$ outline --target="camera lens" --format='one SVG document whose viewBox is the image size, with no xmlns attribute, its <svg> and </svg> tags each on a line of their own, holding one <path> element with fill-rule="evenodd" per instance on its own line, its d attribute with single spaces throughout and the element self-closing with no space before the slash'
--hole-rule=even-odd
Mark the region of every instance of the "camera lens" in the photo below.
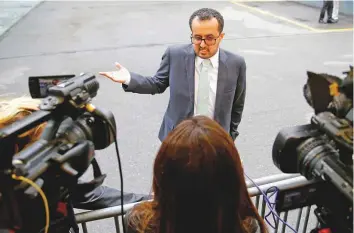
<svg viewBox="0 0 354 233">
<path fill-rule="evenodd" d="M 326 141 L 320 137 L 313 137 L 308 139 L 297 147 L 298 159 L 298 171 L 308 179 L 312 179 L 313 178 L 320 175 L 317 171 L 322 169 L 317 169 L 320 165 L 323 160 L 329 156 L 329 158 L 338 158 L 339 156 L 338 152 Z"/>
<path fill-rule="evenodd" d="M 91 128 L 90 125 L 94 124 L 94 120 L 91 116 L 87 114 L 84 114 L 78 118 L 71 126 L 70 128 L 66 130 L 66 133 L 65 138 L 68 142 L 72 143 L 76 143 L 80 140 L 88 140 L 93 141 L 93 133 Z"/>
</svg>

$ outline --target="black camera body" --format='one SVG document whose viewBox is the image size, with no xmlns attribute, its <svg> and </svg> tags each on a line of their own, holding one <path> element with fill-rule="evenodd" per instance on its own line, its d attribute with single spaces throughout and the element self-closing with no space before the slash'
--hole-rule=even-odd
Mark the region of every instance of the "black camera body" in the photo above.
<svg viewBox="0 0 354 233">
<path fill-rule="evenodd" d="M 283 173 L 300 173 L 309 180 L 317 180 L 316 184 L 311 184 L 305 187 L 280 192 L 277 199 L 277 211 L 284 211 L 311 205 L 317 205 L 315 212 L 321 226 L 311 232 L 319 232 L 319 229 L 329 228 L 334 232 L 352 232 L 353 226 L 353 158 L 353 91 L 353 66 L 343 80 L 337 77 L 325 74 L 316 74 L 308 71 L 308 80 L 304 88 L 304 95 L 308 103 L 314 108 L 315 112 L 310 124 L 286 128 L 279 132 L 274 142 L 272 154 L 274 163 Z"/>
<path fill-rule="evenodd" d="M 83 184 L 82 188 L 91 188 L 102 183 L 105 177 L 101 172 L 97 163 L 94 158 L 95 150 L 104 149 L 115 141 L 116 130 L 115 119 L 111 112 L 98 109 L 91 104 L 91 100 L 97 95 L 99 84 L 93 74 L 83 74 L 72 78 L 65 77 L 54 85 L 52 85 L 45 91 L 46 95 L 38 95 L 37 97 L 44 98 L 40 105 L 40 110 L 0 130 L 0 228 L 12 229 L 16 232 L 40 232 L 47 223 L 46 216 L 50 215 L 50 232 L 69 232 L 61 228 L 74 224 L 74 216 L 70 201 L 70 195 L 78 187 L 78 179 L 92 163 L 95 177 L 94 182 Z M 18 141 L 21 134 L 45 122 L 45 127 L 40 139 L 19 152 L 15 152 L 15 145 Z M 26 178 L 39 186 L 46 196 L 49 208 L 49 212 L 44 208 L 41 194 L 27 182 L 14 180 L 14 176 Z M 30 86 L 30 92 L 40 94 L 37 87 L 33 82 Z M 59 76 L 49 76 L 58 78 Z"/>
</svg>

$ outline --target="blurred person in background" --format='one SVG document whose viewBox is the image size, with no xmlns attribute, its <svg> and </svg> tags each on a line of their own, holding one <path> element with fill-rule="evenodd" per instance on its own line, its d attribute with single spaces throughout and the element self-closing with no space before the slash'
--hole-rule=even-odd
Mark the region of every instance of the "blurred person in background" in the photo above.
<svg viewBox="0 0 354 233">
<path fill-rule="evenodd" d="M 327 23 L 336 23 L 336 21 L 332 18 L 333 10 L 333 0 L 324 0 L 323 3 L 323 7 L 322 7 L 319 19 L 319 23 L 326 23 L 324 19 L 326 13 L 327 11 Z"/>
<path fill-rule="evenodd" d="M 340 5 L 339 7 L 340 1 L 338 0 L 334 0 L 333 3 L 333 10 L 332 17 L 335 22 L 338 22 L 339 18 L 339 9 Z"/>
</svg>

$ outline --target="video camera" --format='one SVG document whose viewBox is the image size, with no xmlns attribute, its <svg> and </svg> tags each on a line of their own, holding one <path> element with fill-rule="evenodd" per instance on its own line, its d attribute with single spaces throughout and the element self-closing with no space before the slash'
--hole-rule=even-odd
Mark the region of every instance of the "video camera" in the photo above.
<svg viewBox="0 0 354 233">
<path fill-rule="evenodd" d="M 105 177 L 101 172 L 97 163 L 94 158 L 95 150 L 104 149 L 116 140 L 116 128 L 114 116 L 111 112 L 100 110 L 89 103 L 97 94 L 100 85 L 93 74 L 83 74 L 78 76 L 61 76 L 33 77 L 29 79 L 31 97 L 43 98 L 38 111 L 0 130 L 0 229 L 10 229 L 16 232 L 30 233 L 35 232 L 58 232 L 69 232 L 62 228 L 64 221 L 75 221 L 73 211 L 69 202 L 71 193 L 77 188 L 79 178 L 92 163 L 95 178 L 91 183 L 82 184 L 82 188 L 89 188 L 102 183 Z M 45 127 L 40 139 L 21 151 L 17 153 L 14 147 L 20 139 L 19 135 L 45 122 Z M 57 80 L 49 83 L 50 79 Z"/>
<path fill-rule="evenodd" d="M 322 232 L 323 228 L 331 232 L 345 233 L 353 231 L 353 158 L 353 67 L 351 66 L 344 79 L 330 75 L 307 72 L 308 80 L 303 89 L 305 99 L 313 108 L 315 112 L 310 124 L 292 127 L 281 130 L 274 141 L 272 155 L 274 164 L 284 173 L 300 173 L 308 179 L 318 181 L 305 187 L 280 192 L 276 201 L 277 205 L 277 211 L 284 211 L 316 204 L 315 214 L 319 222 L 319 226 L 310 232 Z"/>
</svg>

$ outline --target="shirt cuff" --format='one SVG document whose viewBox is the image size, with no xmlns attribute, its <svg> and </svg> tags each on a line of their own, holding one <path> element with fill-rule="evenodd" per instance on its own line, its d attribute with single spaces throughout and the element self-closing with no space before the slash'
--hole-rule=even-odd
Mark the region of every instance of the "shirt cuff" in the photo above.
<svg viewBox="0 0 354 233">
<path fill-rule="evenodd" d="M 129 84 L 131 80 L 131 76 L 130 71 L 127 76 L 125 81 L 124 82 L 125 85 L 129 85 Z"/>
</svg>

